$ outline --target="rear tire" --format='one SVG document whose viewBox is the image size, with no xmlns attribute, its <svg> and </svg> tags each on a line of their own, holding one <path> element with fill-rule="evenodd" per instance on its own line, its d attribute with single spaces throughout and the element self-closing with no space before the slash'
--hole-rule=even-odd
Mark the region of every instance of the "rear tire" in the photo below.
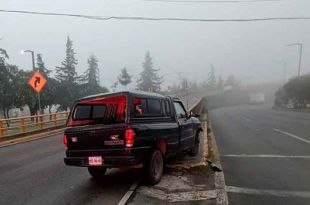
<svg viewBox="0 0 310 205">
<path fill-rule="evenodd" d="M 91 176 L 95 178 L 100 178 L 104 177 L 104 176 L 106 172 L 106 168 L 104 167 L 88 167 L 88 171 Z"/>
<path fill-rule="evenodd" d="M 201 131 L 197 132 L 197 133 L 195 137 L 195 141 L 193 147 L 190 149 L 189 154 L 189 155 L 193 157 L 198 155 L 199 151 L 199 148 L 200 140 L 202 132 Z"/>
<path fill-rule="evenodd" d="M 162 153 L 158 150 L 154 150 L 150 156 L 149 160 L 150 161 L 145 164 L 145 169 L 147 176 L 147 182 L 152 185 L 154 185 L 158 183 L 161 179 L 163 173 L 164 165 L 163 157 Z"/>
</svg>

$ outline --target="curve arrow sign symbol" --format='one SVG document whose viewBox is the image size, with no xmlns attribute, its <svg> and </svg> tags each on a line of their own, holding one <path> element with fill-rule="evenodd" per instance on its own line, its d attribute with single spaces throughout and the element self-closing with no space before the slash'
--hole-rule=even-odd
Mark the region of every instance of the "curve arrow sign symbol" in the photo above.
<svg viewBox="0 0 310 205">
<path fill-rule="evenodd" d="M 40 79 L 42 78 L 38 77 L 35 77 L 35 81 L 34 84 L 36 89 L 38 83 L 39 85 L 40 83 Z"/>
</svg>

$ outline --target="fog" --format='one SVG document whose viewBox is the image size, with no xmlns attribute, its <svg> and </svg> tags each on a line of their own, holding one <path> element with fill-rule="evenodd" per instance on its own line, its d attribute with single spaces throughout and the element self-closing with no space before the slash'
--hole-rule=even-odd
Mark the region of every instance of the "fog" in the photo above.
<svg viewBox="0 0 310 205">
<path fill-rule="evenodd" d="M 251 83 L 266 82 L 282 80 L 297 74 L 298 60 L 298 48 L 285 46 L 291 43 L 303 43 L 304 47 L 302 66 L 302 73 L 308 73 L 310 69 L 309 51 L 310 39 L 310 20 L 300 20 L 253 22 L 191 22 L 114 20 L 104 21 L 67 17 L 44 16 L 9 13 L 0 13 L 1 36 L 0 47 L 5 48 L 10 56 L 8 63 L 16 64 L 22 69 L 31 70 L 30 56 L 19 54 L 22 49 L 32 49 L 37 53 L 41 53 L 48 69 L 54 70 L 64 60 L 66 37 L 69 35 L 73 41 L 79 64 L 77 70 L 79 74 L 83 73 L 87 66 L 87 58 L 94 53 L 99 59 L 101 85 L 109 87 L 115 82 L 121 68 L 126 67 L 136 80 L 142 69 L 142 64 L 145 52 L 150 50 L 155 68 L 160 69 L 160 73 L 164 78 L 164 86 L 168 86 L 174 82 L 178 82 L 181 76 L 193 81 L 202 81 L 207 79 L 207 75 L 210 70 L 210 64 L 214 65 L 217 76 L 221 75 L 225 78 L 233 73 L 240 81 Z M 66 13 L 107 16 L 134 16 L 157 17 L 197 18 L 214 19 L 276 17 L 309 17 L 310 4 L 307 0 L 241 3 L 183 3 L 153 2 L 137 0 L 69 0 L 65 1 L 61 0 L 0 0 L 0 9 Z"/>
</svg>

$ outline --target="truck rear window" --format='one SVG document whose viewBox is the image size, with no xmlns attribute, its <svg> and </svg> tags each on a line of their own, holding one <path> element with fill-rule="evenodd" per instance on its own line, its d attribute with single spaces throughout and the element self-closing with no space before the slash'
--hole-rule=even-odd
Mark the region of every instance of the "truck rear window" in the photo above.
<svg viewBox="0 0 310 205">
<path fill-rule="evenodd" d="M 92 106 L 90 105 L 78 105 L 75 107 L 75 111 L 73 117 L 74 120 L 79 120 L 90 119 L 91 117 L 91 110 Z"/>
<path fill-rule="evenodd" d="M 75 111 L 73 117 L 74 120 L 78 120 L 93 119 L 97 119 L 104 118 L 105 114 L 106 106 L 104 105 L 78 105 L 75 107 Z"/>
<path fill-rule="evenodd" d="M 111 97 L 105 97 L 94 99 L 86 100 L 82 101 L 75 105 L 72 111 L 73 111 L 69 119 L 68 126 L 73 126 L 91 124 L 110 124 L 121 123 L 125 122 L 126 114 L 126 96 L 113 96 Z"/>
</svg>

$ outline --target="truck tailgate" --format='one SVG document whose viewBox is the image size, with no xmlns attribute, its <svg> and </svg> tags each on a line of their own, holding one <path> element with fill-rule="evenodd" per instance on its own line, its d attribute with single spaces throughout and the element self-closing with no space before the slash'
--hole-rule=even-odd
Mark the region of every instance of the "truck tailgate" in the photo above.
<svg viewBox="0 0 310 205">
<path fill-rule="evenodd" d="M 79 126 L 68 128 L 65 133 L 67 137 L 68 143 L 68 150 L 83 150 L 106 149 L 116 149 L 125 147 L 125 131 L 128 126 L 124 123 L 125 124 L 102 125 L 101 124 L 88 126 Z"/>
</svg>

